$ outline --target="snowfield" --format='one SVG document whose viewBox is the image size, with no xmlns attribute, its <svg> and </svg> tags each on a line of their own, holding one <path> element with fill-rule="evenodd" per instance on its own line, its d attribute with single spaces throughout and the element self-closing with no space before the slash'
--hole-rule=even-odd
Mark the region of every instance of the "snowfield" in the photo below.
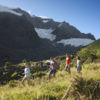
<svg viewBox="0 0 100 100">
<path fill-rule="evenodd" d="M 43 20 L 43 23 L 47 23 L 49 21 L 47 20 Z"/>
<path fill-rule="evenodd" d="M 51 34 L 53 31 L 53 29 L 49 28 L 51 29 L 47 29 L 35 28 L 35 30 L 40 38 L 47 39 L 51 40 L 52 41 L 56 39 L 56 35 Z"/>
<path fill-rule="evenodd" d="M 58 43 L 62 43 L 64 46 L 69 45 L 76 47 L 83 46 L 85 46 L 93 42 L 94 40 L 82 38 L 73 38 L 69 39 L 61 39 L 63 40 L 56 42 Z"/>
<path fill-rule="evenodd" d="M 12 10 L 11 8 L 2 6 L 0 4 L 0 12 L 6 12 L 11 13 L 18 16 L 22 16 L 23 14 L 22 13 L 18 13 L 18 12 Z"/>
<path fill-rule="evenodd" d="M 48 17 L 46 16 L 38 16 L 42 19 L 48 19 Z"/>
</svg>

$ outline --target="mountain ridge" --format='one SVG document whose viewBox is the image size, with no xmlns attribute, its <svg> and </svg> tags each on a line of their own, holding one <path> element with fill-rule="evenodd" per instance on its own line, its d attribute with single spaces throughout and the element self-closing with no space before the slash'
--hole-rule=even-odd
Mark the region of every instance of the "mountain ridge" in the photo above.
<svg viewBox="0 0 100 100">
<path fill-rule="evenodd" d="M 71 39 L 76 38 L 79 41 L 80 38 L 82 33 L 75 28 L 71 27 L 68 23 L 64 22 L 63 23 L 63 25 L 61 25 L 62 22 L 56 22 L 52 19 L 37 17 L 38 16 L 33 17 L 28 13 L 25 11 L 19 8 L 15 9 L 2 6 L 0 6 L 3 9 L 1 10 L 0 11 L 0 49 L 0 53 L 2 60 L 3 63 L 3 61 L 6 62 L 3 59 L 5 59 L 5 56 L 10 59 L 6 59 L 6 61 L 16 62 L 21 61 L 24 59 L 29 60 L 40 60 L 47 59 L 52 56 L 56 56 L 65 54 L 66 53 L 72 53 L 85 46 L 81 44 L 80 43 L 78 47 L 71 45 L 70 40 L 69 42 L 68 40 L 69 44 L 64 45 L 64 43 L 59 43 L 61 40 L 66 39 Z M 81 38 L 83 41 L 87 38 L 87 39 L 92 40 L 91 42 L 95 40 L 94 36 L 89 35 L 89 37 L 83 34 L 83 35 L 87 37 L 82 38 Z M 75 37 L 74 34 L 79 34 Z M 89 41 L 88 44 L 90 43 Z M 86 43 L 85 45 L 87 45 Z M 60 27 L 59 25 L 60 24 Z M 69 28 L 66 28 L 67 27 Z M 78 32 L 75 32 L 76 31 Z"/>
</svg>

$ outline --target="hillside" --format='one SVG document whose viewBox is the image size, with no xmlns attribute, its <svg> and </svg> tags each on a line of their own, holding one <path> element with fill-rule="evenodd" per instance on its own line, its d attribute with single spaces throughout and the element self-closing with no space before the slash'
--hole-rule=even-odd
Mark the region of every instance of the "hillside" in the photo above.
<svg viewBox="0 0 100 100">
<path fill-rule="evenodd" d="M 100 39 L 98 40 L 97 40 L 89 45 L 87 48 L 90 49 L 100 49 Z"/>
<path fill-rule="evenodd" d="M 98 40 L 97 40 L 86 47 L 82 49 L 78 52 L 77 51 L 77 55 L 79 55 L 83 60 L 83 62 L 88 62 L 86 63 L 95 62 L 99 62 L 100 60 L 100 39 Z"/>
<path fill-rule="evenodd" d="M 48 79 L 48 73 L 44 76 L 36 78 L 33 78 L 31 79 L 31 83 L 28 87 L 27 83 L 26 86 L 21 86 L 23 85 L 19 82 L 22 80 L 18 81 L 14 80 L 9 82 L 9 84 L 4 86 L 0 86 L 0 100 L 61 100 L 61 99 L 64 95 L 66 92 L 66 91 L 70 86 L 71 84 L 71 88 L 69 90 L 67 96 L 62 100 L 99 100 L 100 96 L 100 86 L 99 81 L 100 83 L 100 77 L 99 72 L 100 74 L 100 67 L 99 69 L 100 63 L 97 64 L 92 64 L 82 65 L 84 66 L 82 72 L 82 77 L 81 77 L 76 73 L 76 69 L 75 67 L 71 68 L 71 76 L 67 74 L 68 73 L 63 70 L 58 70 L 57 74 L 55 79 L 52 78 L 50 82 Z"/>
</svg>

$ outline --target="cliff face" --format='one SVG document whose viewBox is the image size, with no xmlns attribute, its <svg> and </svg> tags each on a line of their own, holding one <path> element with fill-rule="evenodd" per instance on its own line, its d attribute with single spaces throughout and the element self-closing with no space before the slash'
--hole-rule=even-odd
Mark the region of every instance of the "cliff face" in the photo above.
<svg viewBox="0 0 100 100">
<path fill-rule="evenodd" d="M 0 58 L 1 62 L 9 61 L 14 62 L 19 62 L 23 60 L 23 59 L 30 60 L 38 60 L 45 59 L 51 56 L 51 55 L 55 56 L 58 55 L 58 52 L 56 48 L 52 45 L 50 41 L 43 39 L 39 38 L 36 32 L 32 23 L 28 20 L 26 16 L 22 13 L 22 15 L 20 16 L 10 13 L 6 12 L 2 12 L 1 14 L 0 12 Z"/>
<path fill-rule="evenodd" d="M 5 11 L 0 12 L 0 55 L 1 59 L 6 57 L 9 57 L 11 61 L 15 59 L 21 59 L 25 57 L 25 56 L 29 56 L 30 54 L 29 50 L 32 49 L 36 48 L 40 43 L 40 39 L 37 34 L 36 31 L 35 31 L 33 26 L 27 19 L 23 14 L 19 13 L 16 14 L 16 12 L 8 8 L 7 7 L 7 11 L 3 10 Z M 3 8 L 4 10 L 4 7 Z M 21 15 L 18 15 L 19 14 Z"/>
</svg>

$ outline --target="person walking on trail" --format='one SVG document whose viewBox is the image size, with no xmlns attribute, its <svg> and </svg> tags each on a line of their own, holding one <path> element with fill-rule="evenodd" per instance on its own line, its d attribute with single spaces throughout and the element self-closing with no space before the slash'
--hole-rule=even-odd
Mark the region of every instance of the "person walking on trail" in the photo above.
<svg viewBox="0 0 100 100">
<path fill-rule="evenodd" d="M 81 73 L 82 68 L 81 65 L 81 60 L 79 56 L 77 56 L 77 72 L 80 73 Z"/>
<path fill-rule="evenodd" d="M 70 74 L 71 73 L 70 68 L 71 59 L 70 55 L 66 55 L 66 63 L 65 70 Z"/>
<path fill-rule="evenodd" d="M 57 64 L 56 60 L 53 60 L 55 59 L 51 57 L 50 60 L 50 67 L 49 78 L 50 81 L 51 77 L 52 73 L 54 78 L 55 77 Z"/>
<path fill-rule="evenodd" d="M 22 82 L 23 86 L 24 84 L 24 82 L 27 81 L 29 85 L 30 81 L 30 66 L 26 63 L 23 65 L 25 66 L 24 73 L 25 74 L 23 79 Z"/>
</svg>

